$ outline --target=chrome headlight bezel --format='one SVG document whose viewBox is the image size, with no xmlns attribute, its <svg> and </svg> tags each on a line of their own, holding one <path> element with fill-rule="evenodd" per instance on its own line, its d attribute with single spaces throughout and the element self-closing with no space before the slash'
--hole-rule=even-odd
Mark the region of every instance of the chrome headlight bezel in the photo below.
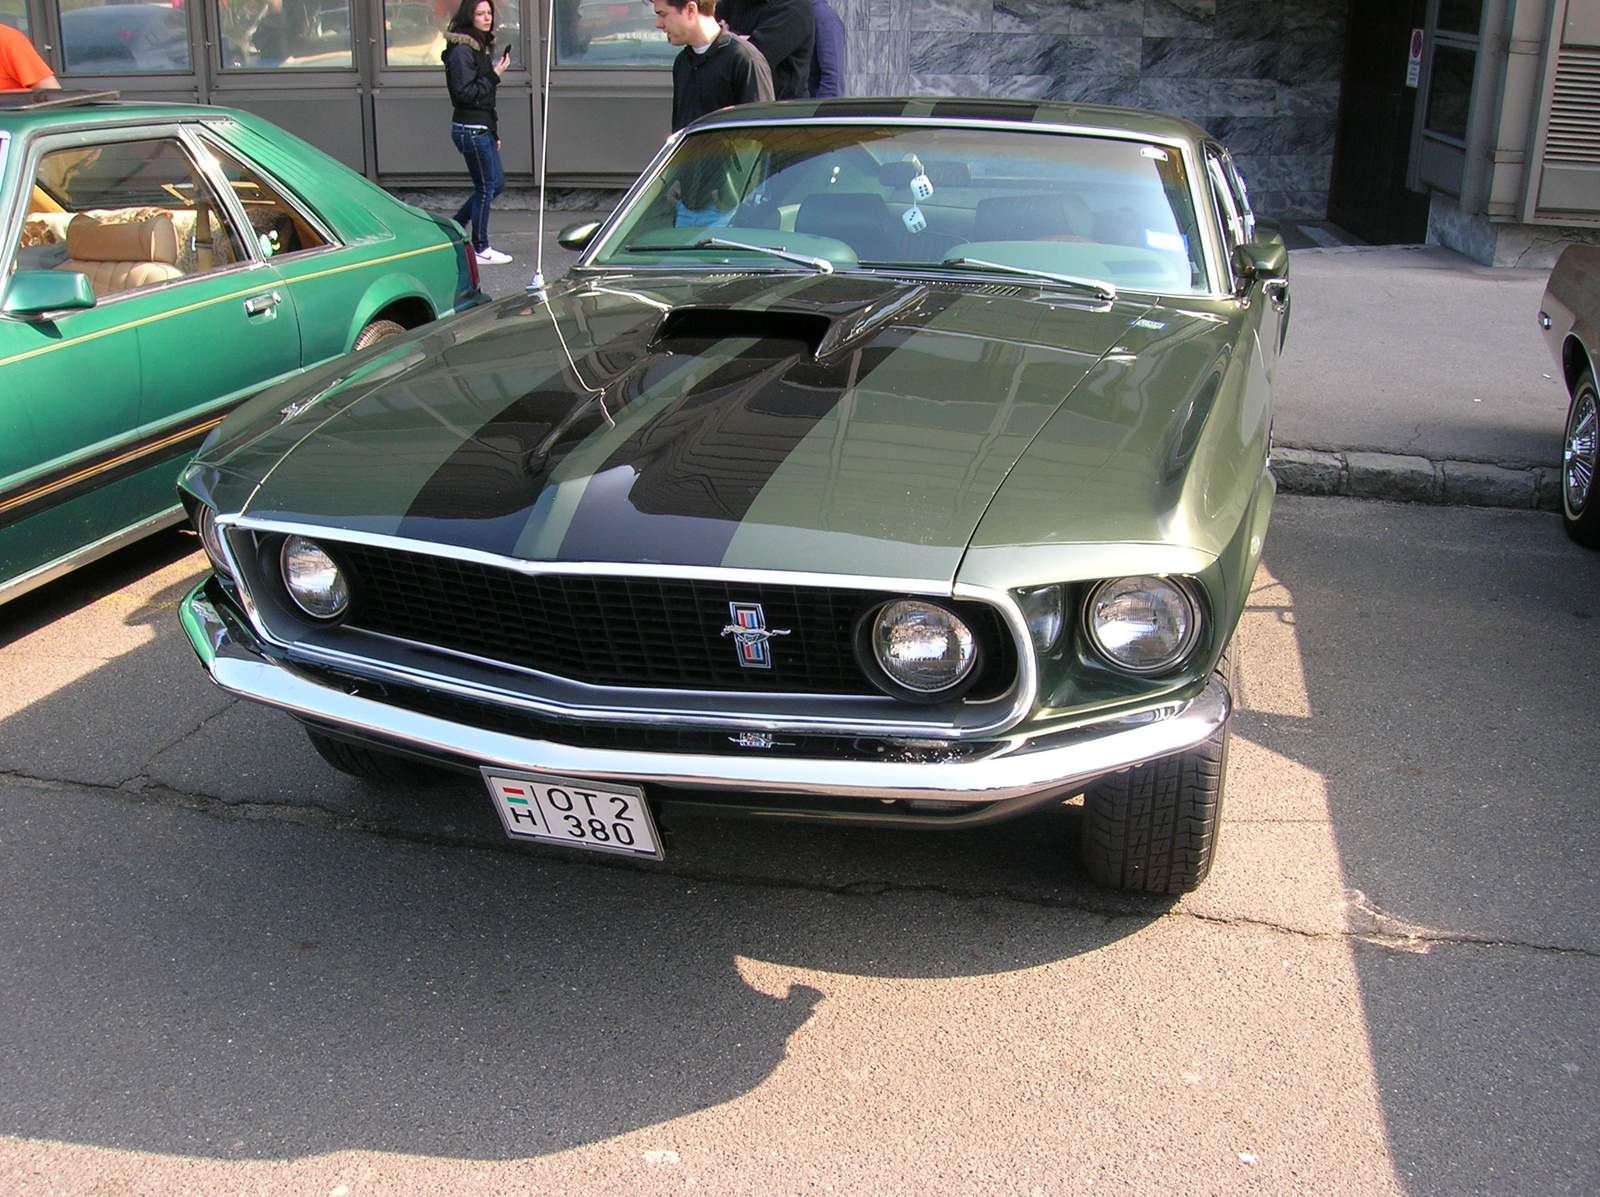
<svg viewBox="0 0 1600 1197">
<path fill-rule="evenodd" d="M 1206 620 L 1204 603 L 1198 586 L 1188 578 L 1151 574 L 1147 575 L 1128 575 L 1104 580 L 1089 588 L 1084 598 L 1079 621 L 1085 642 L 1097 659 L 1117 671 L 1141 677 L 1152 677 L 1177 672 L 1191 659 L 1202 644 Z M 1153 658 L 1138 659 L 1131 654 L 1124 656 L 1104 639 L 1102 625 L 1097 624 L 1096 610 L 1108 594 L 1123 587 L 1167 596 L 1168 611 L 1176 615 L 1179 626 L 1168 648 Z"/>
<path fill-rule="evenodd" d="M 230 582 L 234 580 L 234 573 L 222 540 L 222 531 L 217 522 L 215 509 L 202 503 L 194 503 L 191 515 L 191 520 L 214 573 L 218 576 Z"/>
<path fill-rule="evenodd" d="M 284 538 L 277 552 L 280 581 L 284 592 L 299 613 L 319 623 L 335 623 L 348 613 L 351 595 L 348 578 L 334 557 L 314 539 L 292 533 Z M 314 577 L 317 571 L 330 576 L 323 587 L 328 597 L 320 602 L 314 597 L 315 589 L 307 585 L 297 589 L 296 578 Z M 304 553 L 313 572 L 297 574 L 292 571 L 291 558 Z M 315 562 L 320 556 L 322 564 Z"/>
<path fill-rule="evenodd" d="M 908 702 L 932 704 L 957 700 L 971 690 L 983 672 L 985 652 L 981 637 L 952 605 L 926 598 L 907 596 L 878 604 L 859 617 L 856 626 L 856 656 L 864 672 L 878 687 L 891 696 Z M 959 657 L 948 680 L 917 679 L 914 670 L 906 668 L 892 660 L 890 628 L 914 623 L 921 618 L 936 624 L 946 621 L 954 635 Z"/>
</svg>

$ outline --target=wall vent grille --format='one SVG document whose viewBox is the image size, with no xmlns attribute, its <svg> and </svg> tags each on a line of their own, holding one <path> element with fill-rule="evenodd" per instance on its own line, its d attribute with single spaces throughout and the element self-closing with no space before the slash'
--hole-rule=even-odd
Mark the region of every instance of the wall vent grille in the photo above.
<svg viewBox="0 0 1600 1197">
<path fill-rule="evenodd" d="M 1591 166 L 1600 167 L 1600 50 L 1564 48 L 1559 55 L 1551 102 L 1545 155 L 1548 164 Z"/>
</svg>

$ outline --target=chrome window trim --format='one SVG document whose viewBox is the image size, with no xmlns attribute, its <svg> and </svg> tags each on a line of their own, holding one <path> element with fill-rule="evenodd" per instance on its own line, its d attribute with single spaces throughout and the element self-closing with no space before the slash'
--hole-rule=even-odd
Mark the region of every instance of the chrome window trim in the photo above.
<svg viewBox="0 0 1600 1197">
<path fill-rule="evenodd" d="M 780 128 L 804 126 L 903 126 L 909 128 L 965 128 L 1004 132 L 1028 132 L 1091 137 L 1156 145 L 1176 150 L 1184 160 L 1190 200 L 1204 240 L 1202 254 L 1212 291 L 1154 291 L 1142 293 L 1212 300 L 1233 298 L 1232 291 L 1217 289 L 1229 273 L 1222 240 L 1206 192 L 1204 158 L 1199 146 L 1191 139 L 1178 134 L 1143 135 L 1130 130 L 1050 122 L 1024 122 L 919 116 L 869 117 L 833 117 L 811 116 L 802 118 L 718 121 L 707 126 L 682 129 L 671 135 L 603 223 L 572 268 L 602 271 L 629 270 L 616 264 L 594 265 L 591 260 L 599 254 L 618 226 L 637 205 L 651 181 L 681 141 L 689 135 L 736 128 Z"/>
<path fill-rule="evenodd" d="M 219 514 L 217 521 L 247 619 L 261 640 L 303 661 L 504 704 L 511 692 L 412 666 L 397 666 L 317 641 L 315 628 L 308 639 L 286 640 L 273 632 L 248 590 L 251 570 L 243 569 L 230 533 L 294 534 L 336 545 L 343 542 L 424 554 L 502 569 L 528 576 L 553 575 L 754 583 L 896 593 L 927 597 L 983 602 L 996 609 L 1012 638 L 1018 664 L 1013 686 L 995 700 L 960 705 L 974 721 L 920 719 L 928 710 L 874 695 L 811 695 L 798 692 L 759 693 L 599 686 L 395 637 L 380 637 L 423 654 L 436 654 L 544 680 L 562 690 L 580 690 L 594 698 L 583 702 L 526 694 L 513 704 L 561 719 L 600 719 L 621 723 L 666 723 L 829 734 L 960 739 L 997 736 L 1021 722 L 1036 705 L 1039 672 L 1025 618 L 1010 592 L 962 583 L 942 585 L 928 580 L 741 568 L 532 561 L 401 537 L 249 516 Z M 811 707 L 823 702 L 843 712 L 866 705 L 904 713 L 900 719 L 838 714 L 820 718 L 784 708 L 802 703 Z M 363 631 L 342 634 L 379 637 Z"/>
</svg>

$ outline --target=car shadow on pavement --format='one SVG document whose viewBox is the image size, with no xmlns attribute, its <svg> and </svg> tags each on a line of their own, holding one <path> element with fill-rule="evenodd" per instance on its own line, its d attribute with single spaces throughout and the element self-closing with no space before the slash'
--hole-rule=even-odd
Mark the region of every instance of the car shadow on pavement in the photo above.
<svg viewBox="0 0 1600 1197">
<path fill-rule="evenodd" d="M 333 775 L 286 716 L 228 701 L 204 679 L 172 614 L 198 563 L 179 561 L 153 579 L 142 602 L 109 618 L 148 629 L 152 637 L 0 719 L 0 1068 L 0 1134 L 201 1158 L 286 1159 L 350 1149 L 489 1160 L 528 1157 L 588 1144 L 738 1099 L 766 1082 L 830 986 L 859 978 L 991 977 L 1093 952 L 1144 929 L 1170 904 L 1100 898 L 1071 863 L 1076 817 L 1071 808 L 1004 827 L 952 836 L 669 819 L 669 861 L 655 867 L 504 843 L 485 794 L 470 781 L 404 794 Z"/>
<path fill-rule="evenodd" d="M 1301 713 L 1240 711 L 1235 730 L 1255 743 L 1305 766 L 1323 778 L 1348 901 L 1347 913 L 1374 1074 L 1397 1177 L 1413 1197 L 1600 1192 L 1600 1028 L 1600 937 L 1592 914 L 1600 905 L 1600 822 L 1594 817 L 1600 762 L 1595 679 L 1600 678 L 1600 556 L 1572 546 L 1551 514 L 1289 498 L 1280 500 L 1264 564 L 1277 586 L 1258 586 L 1254 602 L 1292 627 L 1308 708 Z"/>
</svg>

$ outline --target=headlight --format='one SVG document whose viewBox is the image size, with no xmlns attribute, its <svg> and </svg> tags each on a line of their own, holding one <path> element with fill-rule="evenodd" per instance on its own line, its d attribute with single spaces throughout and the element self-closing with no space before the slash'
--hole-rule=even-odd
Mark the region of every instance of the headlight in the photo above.
<svg viewBox="0 0 1600 1197">
<path fill-rule="evenodd" d="M 280 555 L 282 577 L 290 597 L 305 612 L 317 619 L 333 619 L 343 614 L 349 604 L 349 588 L 337 565 L 327 553 L 312 540 L 292 534 L 284 541 Z"/>
<path fill-rule="evenodd" d="M 193 521 L 205 552 L 215 573 L 224 578 L 232 580 L 233 574 L 222 544 L 221 533 L 216 521 L 215 513 L 210 507 L 197 504 L 194 510 Z"/>
<path fill-rule="evenodd" d="M 1090 593 L 1084 611 L 1085 632 L 1097 651 L 1113 664 L 1134 673 L 1151 674 L 1169 670 L 1183 661 L 1196 645 L 1200 630 L 1199 606 L 1189 590 L 1176 581 L 1154 576 L 1140 576 L 1106 580 Z"/>
<path fill-rule="evenodd" d="M 872 620 L 869 637 L 873 660 L 892 684 L 918 695 L 937 697 L 954 688 L 973 674 L 978 658 L 978 645 L 970 628 L 955 613 L 942 606 L 925 601 L 901 600 L 885 604 Z"/>
</svg>

